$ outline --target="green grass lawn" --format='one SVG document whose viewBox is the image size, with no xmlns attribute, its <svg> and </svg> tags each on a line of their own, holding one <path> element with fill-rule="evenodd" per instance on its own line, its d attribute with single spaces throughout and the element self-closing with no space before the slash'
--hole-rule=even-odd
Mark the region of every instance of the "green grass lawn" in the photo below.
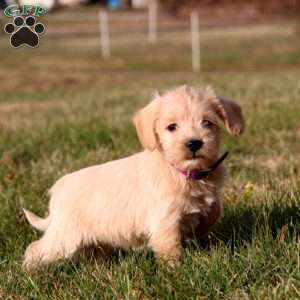
<svg viewBox="0 0 300 300">
<path fill-rule="evenodd" d="M 202 74 L 190 73 L 189 36 L 183 32 L 164 33 L 157 45 L 148 46 L 142 33 L 113 36 L 113 57 L 106 61 L 101 60 L 97 34 L 64 36 L 49 33 L 44 36 L 38 49 L 10 49 L 7 35 L 0 35 L 0 255 L 0 299 L 226 299 L 300 299 L 300 54 L 299 33 L 292 22 L 265 26 L 258 25 L 241 28 L 202 30 Z M 155 90 L 161 91 L 184 83 L 196 85 L 212 85 L 218 93 L 236 100 L 244 109 L 247 127 L 244 136 L 236 140 L 224 133 L 222 148 L 230 150 L 230 156 L 226 162 L 228 173 L 223 193 L 225 212 L 223 219 L 209 236 L 200 243 L 192 242 L 185 247 L 183 264 L 174 271 L 156 263 L 151 252 L 127 252 L 119 251 L 107 262 L 98 261 L 91 257 L 82 257 L 79 266 L 66 260 L 28 274 L 20 267 L 26 246 L 40 235 L 28 225 L 20 209 L 25 207 L 42 216 L 46 210 L 48 201 L 45 191 L 62 175 L 77 169 L 128 155 L 141 149 L 131 120 L 134 112 L 148 101 Z M 45 19 L 49 31 L 56 26 L 50 16 Z"/>
</svg>

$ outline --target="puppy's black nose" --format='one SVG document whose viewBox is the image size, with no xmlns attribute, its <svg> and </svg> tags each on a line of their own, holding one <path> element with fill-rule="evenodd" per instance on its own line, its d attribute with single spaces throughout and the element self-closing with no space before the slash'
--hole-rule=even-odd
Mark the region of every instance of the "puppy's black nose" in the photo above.
<svg viewBox="0 0 300 300">
<path fill-rule="evenodd" d="M 191 140 L 186 143 L 186 147 L 192 152 L 194 153 L 202 147 L 203 143 L 203 141 L 202 140 L 198 140 L 194 139 L 196 140 Z"/>
</svg>

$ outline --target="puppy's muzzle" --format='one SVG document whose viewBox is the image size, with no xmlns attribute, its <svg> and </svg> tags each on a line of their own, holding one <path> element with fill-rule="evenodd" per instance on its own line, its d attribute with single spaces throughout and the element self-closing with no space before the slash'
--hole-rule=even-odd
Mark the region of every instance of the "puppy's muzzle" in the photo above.
<svg viewBox="0 0 300 300">
<path fill-rule="evenodd" d="M 189 140 L 185 145 L 189 150 L 191 152 L 194 154 L 203 146 L 203 141 L 201 140 L 195 139 L 191 139 L 193 140 Z"/>
</svg>

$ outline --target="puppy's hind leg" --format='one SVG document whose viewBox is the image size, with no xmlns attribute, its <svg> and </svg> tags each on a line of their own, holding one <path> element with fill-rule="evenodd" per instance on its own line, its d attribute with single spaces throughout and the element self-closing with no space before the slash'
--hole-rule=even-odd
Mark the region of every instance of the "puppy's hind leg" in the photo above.
<svg viewBox="0 0 300 300">
<path fill-rule="evenodd" d="M 28 270 L 35 268 L 39 265 L 46 264 L 53 262 L 62 258 L 72 257 L 72 256 L 79 248 L 81 244 L 81 237 L 80 233 L 73 228 L 73 231 L 68 225 L 68 230 L 62 230 L 62 228 L 59 228 L 52 223 L 50 225 L 41 239 L 33 242 L 27 247 L 25 254 L 25 258 L 23 263 L 23 267 Z"/>
</svg>

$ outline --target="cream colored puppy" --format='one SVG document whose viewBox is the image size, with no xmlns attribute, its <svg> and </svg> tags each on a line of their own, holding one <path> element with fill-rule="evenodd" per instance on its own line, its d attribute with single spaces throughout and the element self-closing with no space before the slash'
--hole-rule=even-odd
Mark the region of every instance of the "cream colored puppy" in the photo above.
<svg viewBox="0 0 300 300">
<path fill-rule="evenodd" d="M 49 216 L 43 219 L 24 209 L 26 216 L 32 226 L 44 232 L 42 238 L 30 244 L 26 250 L 24 264 L 25 268 L 31 268 L 41 263 L 48 263 L 64 257 L 70 257 L 83 247 L 95 244 L 106 246 L 126 248 L 144 245 L 152 249 L 158 258 L 162 258 L 173 264 L 179 260 L 181 253 L 181 241 L 189 236 L 194 231 L 204 232 L 217 222 L 222 213 L 222 205 L 218 196 L 222 181 L 223 168 L 221 161 L 217 162 L 219 155 L 219 125 L 222 121 L 231 134 L 238 135 L 243 131 L 244 122 L 240 107 L 233 102 L 216 96 L 211 88 L 199 89 L 183 86 L 156 98 L 134 116 L 134 121 L 140 141 L 145 149 L 144 151 L 122 159 L 83 169 L 67 175 L 58 180 L 50 190 Z M 211 168 L 208 172 L 202 171 Z"/>
</svg>

